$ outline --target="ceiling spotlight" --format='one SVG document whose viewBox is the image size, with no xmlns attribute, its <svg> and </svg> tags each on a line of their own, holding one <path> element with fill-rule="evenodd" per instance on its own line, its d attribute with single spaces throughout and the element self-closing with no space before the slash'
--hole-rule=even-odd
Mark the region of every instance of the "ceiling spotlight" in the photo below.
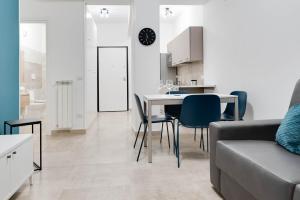
<svg viewBox="0 0 300 200">
<path fill-rule="evenodd" d="M 173 11 L 169 8 L 165 8 L 165 17 L 172 17 L 173 15 Z"/>
<path fill-rule="evenodd" d="M 108 18 L 109 16 L 109 10 L 106 8 L 102 8 L 100 11 L 100 17 L 104 18 Z"/>
</svg>

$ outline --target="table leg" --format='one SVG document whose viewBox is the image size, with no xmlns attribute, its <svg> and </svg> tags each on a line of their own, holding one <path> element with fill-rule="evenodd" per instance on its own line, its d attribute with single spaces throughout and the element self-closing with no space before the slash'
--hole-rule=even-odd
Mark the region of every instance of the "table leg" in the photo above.
<svg viewBox="0 0 300 200">
<path fill-rule="evenodd" d="M 34 125 L 32 123 L 32 135 L 34 132 Z"/>
<path fill-rule="evenodd" d="M 13 129 L 11 125 L 10 127 L 10 135 L 12 135 L 12 129 Z"/>
<path fill-rule="evenodd" d="M 147 136 L 148 140 L 147 139 L 148 153 L 148 162 L 151 163 L 152 163 L 152 116 L 151 118 L 152 114 L 152 102 L 150 101 L 149 100 L 147 105 L 148 117 L 148 132 Z"/>
<path fill-rule="evenodd" d="M 6 121 L 4 124 L 4 135 L 6 135 Z"/>
<path fill-rule="evenodd" d="M 240 120 L 239 117 L 239 108 L 238 101 L 238 97 L 236 97 L 234 98 L 235 104 L 234 114 L 235 116 L 235 121 L 239 121 Z"/>
<path fill-rule="evenodd" d="M 147 111 L 147 104 L 145 100 L 144 102 L 144 112 L 146 115 Z M 147 147 L 147 141 L 148 141 L 147 137 L 145 137 L 144 142 L 144 147 Z M 146 130 L 146 126 L 145 128 L 146 124 L 144 122 L 144 130 Z"/>
<path fill-rule="evenodd" d="M 147 135 L 144 139 L 144 146 L 146 149 L 148 144 L 147 141 L 148 143 Z M 144 123 L 144 131 L 148 131 L 147 130 L 148 126 L 147 128 L 147 123 Z"/>
<path fill-rule="evenodd" d="M 29 183 L 31 187 L 33 184 L 33 179 L 32 174 L 29 178 Z"/>
</svg>

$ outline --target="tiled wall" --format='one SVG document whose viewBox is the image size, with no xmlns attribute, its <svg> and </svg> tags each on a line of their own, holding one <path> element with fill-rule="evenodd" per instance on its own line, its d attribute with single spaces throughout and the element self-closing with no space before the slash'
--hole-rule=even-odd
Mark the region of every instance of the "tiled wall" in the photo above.
<svg viewBox="0 0 300 200">
<path fill-rule="evenodd" d="M 191 63 L 183 65 L 177 67 L 177 71 L 180 81 L 182 85 L 189 85 L 191 80 L 197 80 L 197 84 L 200 85 L 202 85 L 204 81 L 203 80 L 203 63 L 201 62 L 193 62 L 195 63 Z"/>
</svg>

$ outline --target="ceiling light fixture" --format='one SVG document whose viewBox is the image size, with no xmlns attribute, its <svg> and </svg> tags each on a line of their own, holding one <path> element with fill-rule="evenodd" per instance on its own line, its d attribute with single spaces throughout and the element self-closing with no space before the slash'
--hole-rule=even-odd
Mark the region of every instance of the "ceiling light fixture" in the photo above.
<svg viewBox="0 0 300 200">
<path fill-rule="evenodd" d="M 108 18 L 109 16 L 109 10 L 106 8 L 102 8 L 100 11 L 100 17 L 104 18 Z"/>
<path fill-rule="evenodd" d="M 165 17 L 172 17 L 173 15 L 173 11 L 169 8 L 167 8 L 169 7 L 165 8 Z"/>
</svg>

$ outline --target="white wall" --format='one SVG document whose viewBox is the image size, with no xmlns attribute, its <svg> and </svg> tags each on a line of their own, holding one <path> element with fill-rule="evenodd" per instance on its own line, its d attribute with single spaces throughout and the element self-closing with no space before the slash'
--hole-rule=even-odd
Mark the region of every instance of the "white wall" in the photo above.
<svg viewBox="0 0 300 200">
<path fill-rule="evenodd" d="M 85 108 L 86 116 L 85 127 L 88 128 L 90 127 L 97 116 L 97 55 L 98 37 L 98 33 L 97 26 L 93 19 L 93 18 L 86 16 L 85 27 Z"/>
<path fill-rule="evenodd" d="M 294 85 L 297 79 L 300 78 L 300 59 L 299 55 L 300 49 L 300 27 L 299 14 L 300 1 L 290 0 L 283 1 L 279 0 L 254 0 L 250 1 L 232 0 L 211 0 L 204 6 L 205 42 L 205 59 L 204 67 L 206 83 L 211 83 L 216 84 L 219 92 L 227 93 L 233 90 L 244 90 L 248 92 L 249 104 L 247 114 L 249 118 L 259 119 L 270 118 L 282 118 L 287 110 Z"/>
<path fill-rule="evenodd" d="M 179 34 L 189 27 L 190 26 L 203 26 L 203 6 L 198 6 L 194 5 L 196 6 L 186 6 L 186 7 L 182 13 L 176 20 L 174 26 L 175 27 L 174 32 L 175 36 Z"/>
<path fill-rule="evenodd" d="M 129 23 L 125 21 L 123 22 L 99 23 L 97 24 L 98 30 L 98 42 L 99 46 L 127 46 L 128 48 L 128 60 L 129 90 L 129 109 L 133 108 L 132 107 L 132 68 L 131 43 L 131 39 L 129 35 Z"/>
<path fill-rule="evenodd" d="M 160 39 L 159 14 L 159 0 L 134 0 L 132 7 L 132 21 L 131 25 L 132 33 L 132 45 L 133 83 L 133 91 L 141 97 L 146 94 L 154 94 L 158 92 L 160 81 L 160 47 L 159 43 Z M 152 28 L 156 33 L 157 37 L 155 43 L 150 46 L 143 46 L 138 40 L 138 34 L 141 29 L 146 27 Z M 134 129 L 137 130 L 138 124 L 140 121 L 135 103 L 133 103 L 132 122 Z"/>
<path fill-rule="evenodd" d="M 188 6 L 186 5 L 179 6 L 181 7 L 175 6 L 169 6 L 169 7 L 175 12 L 181 12 L 177 16 L 172 17 L 175 19 L 169 18 L 171 19 L 164 19 L 161 15 L 160 20 L 160 53 L 167 53 L 167 44 L 190 26 L 203 26 L 203 6 L 199 5 Z M 181 83 L 186 84 L 190 84 L 190 80 L 198 80 L 198 84 L 203 84 L 203 62 L 195 62 L 197 63 L 186 64 L 176 68 L 179 70 L 177 72 L 180 78 Z M 173 13 L 175 15 L 178 13 Z"/>
<path fill-rule="evenodd" d="M 21 21 L 36 21 L 38 20 L 47 22 L 47 105 L 48 103 L 47 113 L 50 130 L 55 129 L 56 125 L 56 103 L 55 82 L 58 80 L 74 80 L 73 113 L 73 129 L 80 129 L 85 128 L 84 87 L 84 6 L 84 2 L 74 1 L 51 1 L 29 0 L 22 0 L 20 3 L 20 13 Z"/>
<path fill-rule="evenodd" d="M 42 53 L 46 53 L 46 28 L 45 24 L 39 23 L 25 23 L 27 24 L 22 23 L 21 25 L 20 23 L 20 43 L 21 47 L 28 48 L 32 50 L 37 51 Z"/>
<path fill-rule="evenodd" d="M 100 46 L 129 46 L 130 44 L 130 39 L 128 33 L 128 26 L 129 26 L 127 22 L 122 22 L 124 23 L 119 22 L 121 23 L 105 23 L 97 24 L 98 30 L 98 39 Z"/>
<path fill-rule="evenodd" d="M 24 55 L 24 59 L 28 62 L 43 64 L 44 71 L 46 66 L 46 59 L 45 55 L 46 51 L 46 24 L 44 23 L 21 23 L 20 26 L 20 50 L 23 51 Z"/>
<path fill-rule="evenodd" d="M 168 53 L 167 48 L 167 44 L 176 36 L 174 32 L 175 27 L 174 22 L 171 21 L 167 22 L 163 22 L 161 19 L 160 24 L 160 52 L 163 53 Z"/>
<path fill-rule="evenodd" d="M 186 29 L 191 26 L 203 26 L 203 6 L 199 5 L 194 5 L 190 6 L 186 5 L 181 5 L 180 8 L 180 14 L 177 15 L 179 16 L 174 16 L 174 19 L 165 20 L 161 15 L 160 17 L 160 49 L 161 53 L 166 53 L 167 51 L 167 44 L 182 32 Z M 178 9 L 178 4 L 177 6 L 173 6 L 175 11 L 174 12 Z M 172 11 L 172 5 L 168 6 L 170 7 Z"/>
</svg>

